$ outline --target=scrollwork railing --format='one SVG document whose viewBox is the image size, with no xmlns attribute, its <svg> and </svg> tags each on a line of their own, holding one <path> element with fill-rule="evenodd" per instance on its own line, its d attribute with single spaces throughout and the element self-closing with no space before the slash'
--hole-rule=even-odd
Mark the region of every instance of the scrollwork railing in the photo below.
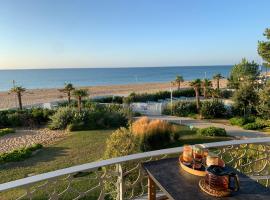
<svg viewBox="0 0 270 200">
<path fill-rule="evenodd" d="M 48 199 L 52 200 L 65 199 L 98 199 L 102 200 L 107 198 L 112 199 L 130 199 L 141 196 L 147 193 L 147 184 L 146 175 L 141 167 L 141 163 L 153 160 L 163 159 L 168 156 L 178 156 L 183 149 L 180 147 L 131 155 L 102 161 L 85 164 L 55 171 L 26 178 L 2 184 L 0 184 L 0 199 Z M 268 138 L 260 138 L 244 140 L 239 140 L 202 144 L 202 146 L 217 153 L 225 160 L 226 164 L 233 166 L 240 171 L 257 180 L 264 185 L 269 187 L 270 183 L 270 137 Z"/>
</svg>

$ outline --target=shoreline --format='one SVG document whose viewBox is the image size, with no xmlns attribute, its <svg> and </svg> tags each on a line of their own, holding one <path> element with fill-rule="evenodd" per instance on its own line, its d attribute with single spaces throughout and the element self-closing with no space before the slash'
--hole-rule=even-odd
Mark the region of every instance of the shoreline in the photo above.
<svg viewBox="0 0 270 200">
<path fill-rule="evenodd" d="M 167 90 L 170 90 L 171 84 L 170 82 L 160 83 L 139 83 L 133 84 L 113 85 L 99 86 L 95 86 L 77 87 L 82 88 L 88 89 L 90 98 L 94 97 L 105 96 L 113 96 L 111 95 L 120 96 L 126 96 L 133 92 L 138 93 L 150 93 Z M 59 92 L 59 88 L 53 88 L 49 89 L 30 89 L 23 93 L 22 99 L 23 105 L 30 105 L 42 103 L 47 103 L 49 102 L 65 100 L 67 96 L 63 93 Z M 7 92 L 0 92 L 0 109 L 5 109 L 17 107 L 17 98 L 14 94 L 10 94 L 6 91 Z M 227 83 L 227 79 L 220 79 L 220 87 L 222 88 L 226 87 Z M 181 88 L 186 88 L 190 87 L 189 84 L 190 81 L 185 81 L 181 84 Z M 216 81 L 212 81 L 214 87 L 216 87 Z M 177 89 L 177 86 L 173 86 L 172 89 Z"/>
</svg>

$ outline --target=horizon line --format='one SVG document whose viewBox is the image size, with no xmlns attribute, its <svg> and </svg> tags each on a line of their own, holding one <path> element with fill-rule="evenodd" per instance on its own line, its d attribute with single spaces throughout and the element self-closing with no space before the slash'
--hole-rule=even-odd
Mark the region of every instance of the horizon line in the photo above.
<svg viewBox="0 0 270 200">
<path fill-rule="evenodd" d="M 81 67 L 83 66 L 77 67 L 72 66 L 70 67 L 47 67 L 33 68 L 29 67 L 21 68 L 0 68 L 0 71 L 7 70 L 39 70 L 56 69 L 114 69 L 131 68 L 155 68 L 172 67 L 208 67 L 226 66 L 232 66 L 235 64 L 217 64 L 215 65 L 178 65 L 160 66 L 128 66 L 116 67 L 112 66 L 110 67 L 106 66 L 96 67 Z"/>
</svg>

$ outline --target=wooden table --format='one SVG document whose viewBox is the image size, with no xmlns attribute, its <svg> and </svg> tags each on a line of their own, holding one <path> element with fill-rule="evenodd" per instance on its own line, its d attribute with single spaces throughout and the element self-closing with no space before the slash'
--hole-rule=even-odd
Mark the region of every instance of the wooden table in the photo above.
<svg viewBox="0 0 270 200">
<path fill-rule="evenodd" d="M 243 174 L 238 172 L 233 168 L 231 169 L 238 174 L 240 182 L 240 190 L 232 195 L 231 197 L 227 197 L 219 198 L 213 197 L 201 191 L 198 184 L 199 180 L 203 177 L 198 177 L 190 174 L 182 170 L 178 162 L 178 158 L 168 158 L 170 159 L 165 159 L 143 163 L 143 167 L 146 171 L 148 175 L 148 200 L 156 200 L 156 186 L 158 186 L 166 195 L 169 199 L 180 200 L 245 200 L 270 200 L 270 189 L 265 187 Z"/>
</svg>

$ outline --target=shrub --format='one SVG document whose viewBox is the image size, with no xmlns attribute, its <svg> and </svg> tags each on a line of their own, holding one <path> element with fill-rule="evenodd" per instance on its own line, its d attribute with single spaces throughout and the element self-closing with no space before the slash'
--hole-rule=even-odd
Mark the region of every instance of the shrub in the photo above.
<svg viewBox="0 0 270 200">
<path fill-rule="evenodd" d="M 230 119 L 229 120 L 230 124 L 233 125 L 242 126 L 248 123 L 256 122 L 255 121 L 255 117 L 251 116 L 247 117 L 234 117 Z"/>
<path fill-rule="evenodd" d="M 106 149 L 104 154 L 104 158 L 106 159 L 111 158 L 122 156 L 124 156 L 135 153 L 139 152 L 139 148 L 138 141 L 135 136 L 136 135 L 132 134 L 130 130 L 126 128 L 121 128 L 112 133 L 112 135 L 107 139 L 106 144 Z"/>
<path fill-rule="evenodd" d="M 202 136 L 225 136 L 227 135 L 226 130 L 222 128 L 212 127 L 207 127 L 209 128 L 205 128 L 199 129 L 198 128 L 197 133 Z"/>
<path fill-rule="evenodd" d="M 243 126 L 244 129 L 249 130 L 256 130 L 261 129 L 266 127 L 262 124 L 254 122 L 250 123 L 248 123 L 244 125 Z"/>
<path fill-rule="evenodd" d="M 98 129 L 111 128 L 117 128 L 122 126 L 126 126 L 128 123 L 129 118 L 130 120 L 132 114 L 130 110 L 126 109 L 121 106 L 111 105 L 108 106 L 92 104 L 88 104 L 88 107 L 83 110 L 79 113 L 76 108 L 70 107 L 60 107 L 57 111 L 51 118 L 51 122 L 49 127 L 52 129 L 64 129 L 66 128 L 71 131 L 88 130 Z"/>
<path fill-rule="evenodd" d="M 196 102 L 194 101 L 187 102 L 185 101 L 176 101 L 178 102 L 174 102 L 172 106 L 172 113 L 173 115 L 182 117 L 189 116 L 191 114 L 195 114 L 197 113 Z M 163 109 L 162 113 L 167 115 L 171 115 L 171 104 L 167 104 L 167 106 Z"/>
<path fill-rule="evenodd" d="M 11 133 L 15 133 L 15 130 L 11 128 L 2 128 L 4 129 L 0 129 L 0 136 L 1 136 Z"/>
<path fill-rule="evenodd" d="M 30 157 L 34 151 L 35 151 L 42 148 L 43 146 L 40 144 L 35 144 L 31 146 L 15 150 L 11 152 L 5 153 L 0 154 L 0 163 L 13 162 L 21 161 L 25 159 Z"/>
<path fill-rule="evenodd" d="M 201 113 L 202 117 L 208 119 L 217 118 L 221 118 L 225 116 L 226 114 L 226 110 L 225 106 L 223 102 L 219 100 L 214 100 L 212 101 L 204 101 L 202 104 L 201 109 Z"/>
<path fill-rule="evenodd" d="M 266 120 L 260 118 L 256 118 L 255 121 L 255 122 L 248 123 L 244 125 L 243 126 L 244 129 L 251 130 L 256 130 L 265 128 L 270 126 L 270 122 Z"/>
<path fill-rule="evenodd" d="M 131 127 L 132 129 L 132 133 L 138 137 L 140 141 L 140 148 L 142 151 L 146 151 L 160 149 L 165 146 L 169 144 L 171 140 L 170 135 L 172 131 L 172 125 L 164 121 L 160 120 L 150 120 L 146 117 L 143 117 L 133 123 Z"/>
<path fill-rule="evenodd" d="M 231 90 L 221 90 L 220 93 L 220 97 L 226 99 L 228 99 L 232 97 L 233 95 L 233 91 Z"/>
<path fill-rule="evenodd" d="M 121 96 L 108 96 L 106 97 L 99 98 L 93 99 L 92 98 L 92 102 L 105 103 L 115 103 L 122 104 L 123 102 L 123 97 Z"/>
<path fill-rule="evenodd" d="M 77 112 L 75 108 L 69 107 L 59 107 L 55 114 L 50 117 L 51 121 L 49 128 L 54 129 L 65 129 L 68 125 L 69 124 L 74 120 L 75 113 Z"/>
</svg>

